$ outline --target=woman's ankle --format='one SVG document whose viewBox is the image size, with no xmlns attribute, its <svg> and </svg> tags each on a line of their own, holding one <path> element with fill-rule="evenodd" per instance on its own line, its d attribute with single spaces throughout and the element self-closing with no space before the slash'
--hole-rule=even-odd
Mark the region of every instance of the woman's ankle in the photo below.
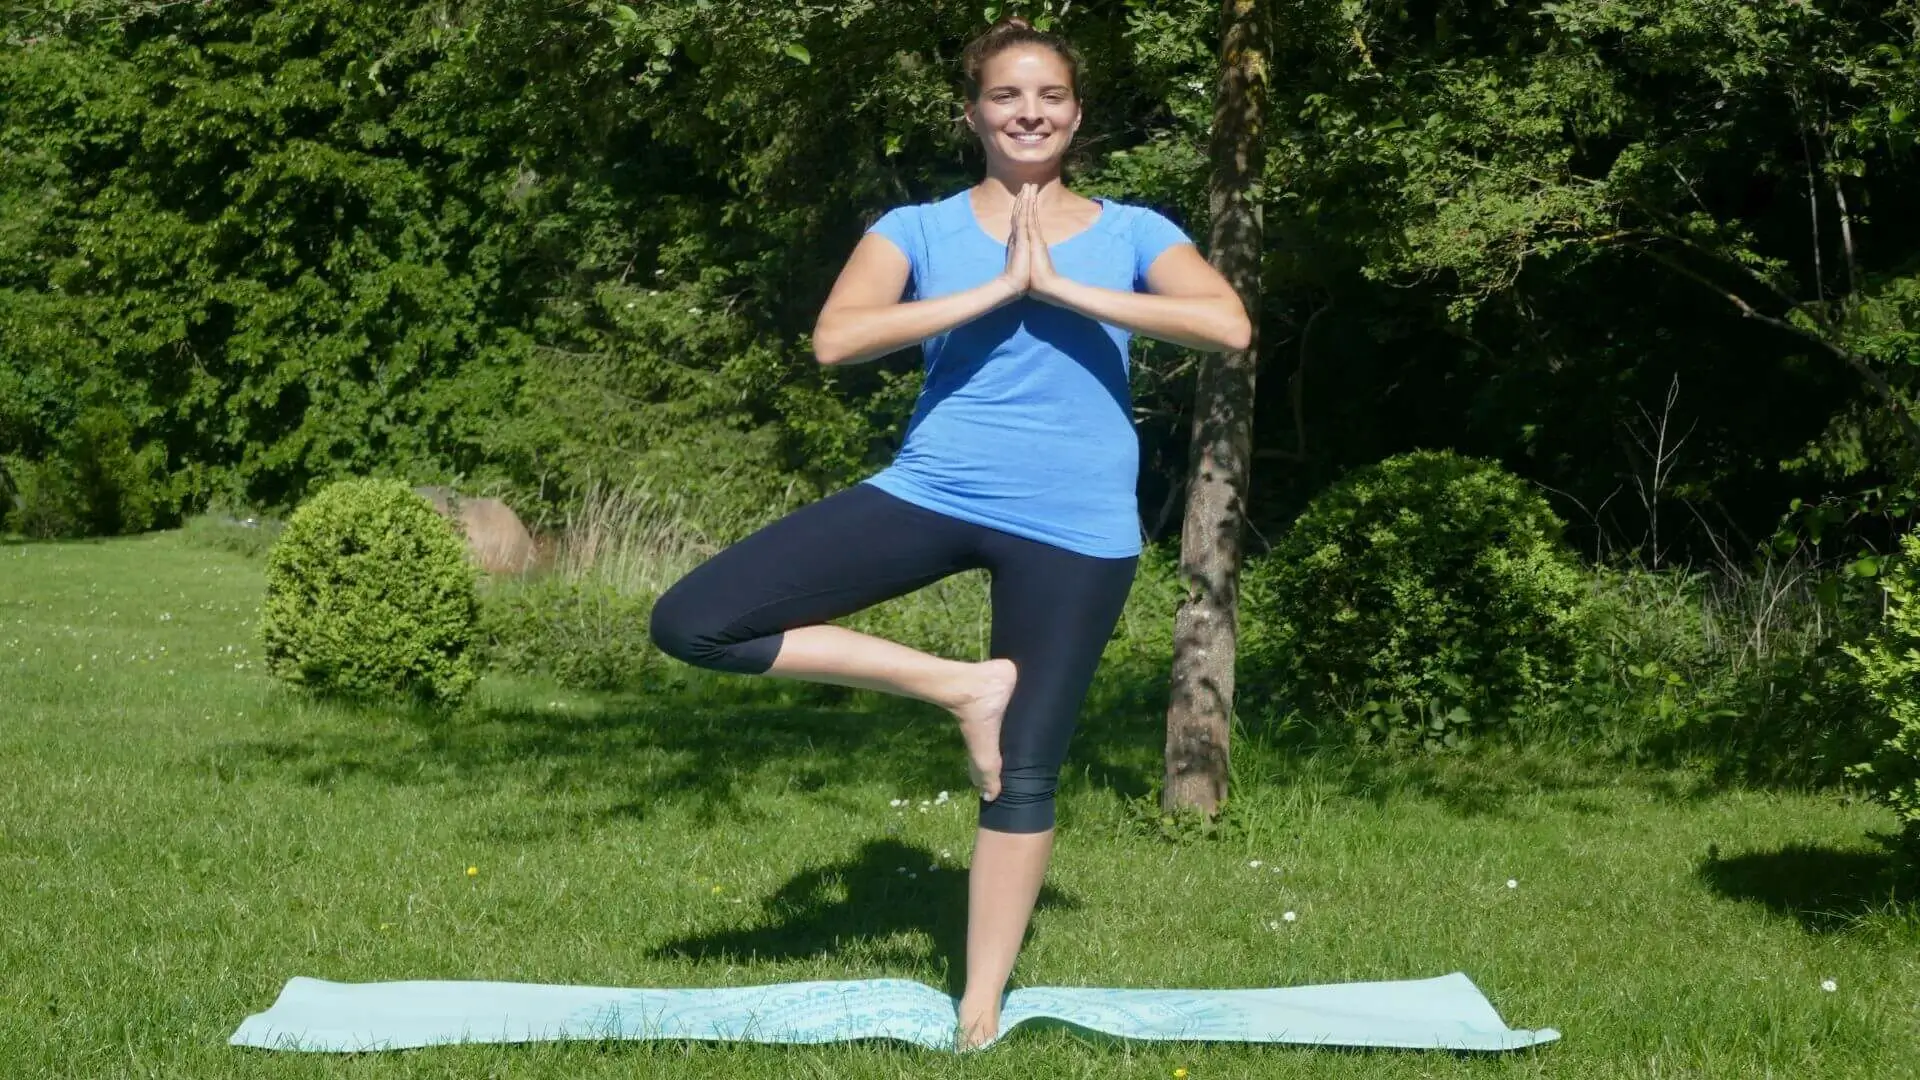
<svg viewBox="0 0 1920 1080">
<path fill-rule="evenodd" d="M 963 996 L 957 1008 L 958 1043 L 961 1048 L 977 1046 L 993 1041 L 998 1034 L 1001 1001 L 997 994 L 991 997 L 978 996 Z"/>
</svg>

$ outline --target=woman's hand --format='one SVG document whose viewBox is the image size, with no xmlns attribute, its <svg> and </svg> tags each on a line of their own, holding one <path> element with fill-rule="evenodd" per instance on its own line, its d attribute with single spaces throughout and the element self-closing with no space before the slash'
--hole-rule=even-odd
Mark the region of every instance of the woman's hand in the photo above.
<svg viewBox="0 0 1920 1080">
<path fill-rule="evenodd" d="M 1064 279 L 1056 271 L 1040 228 L 1037 192 L 1030 184 L 1022 193 L 1035 192 L 1025 202 L 1023 212 L 1017 203 L 1016 216 L 1022 219 L 1018 224 L 1027 250 L 1028 274 L 1028 291 L 1038 299 L 1055 300 L 1059 295 L 1057 286 Z"/>
<path fill-rule="evenodd" d="M 1029 184 L 1022 187 L 1015 197 L 1011 213 L 1006 266 L 1001 276 L 1012 289 L 1015 298 L 1025 295 L 1031 287 L 1032 249 L 1024 224 L 1032 198 L 1033 186 Z"/>
</svg>

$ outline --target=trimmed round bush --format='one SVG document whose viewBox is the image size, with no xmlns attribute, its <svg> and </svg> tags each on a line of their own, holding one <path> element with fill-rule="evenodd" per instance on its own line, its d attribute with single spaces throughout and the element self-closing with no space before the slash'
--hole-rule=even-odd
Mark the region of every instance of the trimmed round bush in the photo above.
<svg viewBox="0 0 1920 1080">
<path fill-rule="evenodd" d="M 458 528 L 400 481 L 356 478 L 331 484 L 295 510 L 268 554 L 266 599 L 261 630 L 265 662 L 271 674 L 320 693 L 358 699 L 405 697 L 437 704 L 456 704 L 478 678 L 475 648 L 479 615 L 476 575 Z"/>
<path fill-rule="evenodd" d="M 1583 606 L 1588 593 L 1582 573 L 1562 541 L 1563 524 L 1533 488 L 1493 463 L 1442 451 L 1405 454 L 1353 471 L 1315 498 L 1273 549 L 1248 568 L 1245 606 L 1251 622 L 1246 660 L 1254 686 L 1265 682 L 1297 708 L 1351 715 L 1377 734 L 1447 744 L 1503 723 L 1521 708 L 1550 698 L 1573 673 L 1578 658 Z"/>
</svg>

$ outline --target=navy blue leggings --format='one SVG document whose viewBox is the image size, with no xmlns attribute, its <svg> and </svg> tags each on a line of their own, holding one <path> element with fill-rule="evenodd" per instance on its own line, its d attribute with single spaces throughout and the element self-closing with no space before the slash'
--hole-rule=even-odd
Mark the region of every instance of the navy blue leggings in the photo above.
<svg viewBox="0 0 1920 1080">
<path fill-rule="evenodd" d="M 991 657 L 1012 659 L 1019 674 L 1001 729 L 1002 789 L 994 801 L 980 801 L 980 826 L 999 832 L 1034 833 L 1053 828 L 1058 778 L 1081 706 L 1131 586 L 1138 559 L 1092 557 L 961 520 L 917 506 L 868 484 L 858 484 L 800 509 L 720 552 L 688 574 L 658 599 L 650 617 L 652 640 L 671 656 L 702 667 L 746 674 L 764 674 L 778 654 L 784 630 L 828 622 L 966 570 L 986 569 L 991 577 Z"/>
</svg>

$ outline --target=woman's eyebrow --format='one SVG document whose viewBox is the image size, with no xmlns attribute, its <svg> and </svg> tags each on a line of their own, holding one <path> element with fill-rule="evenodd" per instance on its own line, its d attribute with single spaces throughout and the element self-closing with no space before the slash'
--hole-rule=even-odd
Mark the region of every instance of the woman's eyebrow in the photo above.
<svg viewBox="0 0 1920 1080">
<path fill-rule="evenodd" d="M 1040 88 L 1040 92 L 1061 91 L 1071 92 L 1071 87 L 1064 84 L 1051 84 Z M 1005 90 L 1018 91 L 1020 87 L 1009 84 L 989 87 L 985 93 L 995 93 Z"/>
</svg>

